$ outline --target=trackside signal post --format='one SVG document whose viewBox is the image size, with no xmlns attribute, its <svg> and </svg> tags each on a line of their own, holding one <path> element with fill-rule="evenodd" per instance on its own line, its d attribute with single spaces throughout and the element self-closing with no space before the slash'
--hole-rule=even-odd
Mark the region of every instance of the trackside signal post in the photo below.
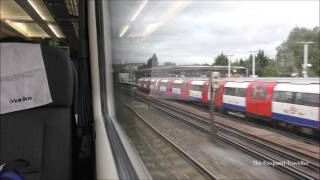
<svg viewBox="0 0 320 180">
<path fill-rule="evenodd" d="M 215 141 L 217 138 L 217 128 L 215 122 L 215 110 L 214 99 L 216 90 L 219 88 L 220 80 L 220 73 L 218 72 L 211 72 L 209 81 L 210 89 L 210 95 L 211 99 L 209 105 L 210 103 L 210 117 L 211 121 L 210 126 L 212 135 Z"/>
</svg>

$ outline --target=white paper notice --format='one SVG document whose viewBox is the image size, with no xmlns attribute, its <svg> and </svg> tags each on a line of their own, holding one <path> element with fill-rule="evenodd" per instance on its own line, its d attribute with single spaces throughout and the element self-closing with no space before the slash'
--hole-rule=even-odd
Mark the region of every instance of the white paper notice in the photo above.
<svg viewBox="0 0 320 180">
<path fill-rule="evenodd" d="M 2 114 L 27 109 L 44 105 L 52 102 L 52 100 L 49 87 L 41 49 L 39 44 L 21 43 L 0 43 L 0 52 L 1 56 L 0 63 L 1 61 L 0 72 L 1 77 L 0 84 L 0 92 L 1 96 L 0 103 L 0 114 Z"/>
</svg>

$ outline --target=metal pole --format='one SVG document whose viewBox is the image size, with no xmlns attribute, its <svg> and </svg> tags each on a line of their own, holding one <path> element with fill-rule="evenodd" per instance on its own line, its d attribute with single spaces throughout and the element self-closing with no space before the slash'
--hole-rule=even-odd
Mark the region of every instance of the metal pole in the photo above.
<svg viewBox="0 0 320 180">
<path fill-rule="evenodd" d="M 253 77 L 257 76 L 255 74 L 255 53 L 259 51 L 247 51 L 251 53 L 252 53 L 252 77 Z"/>
<path fill-rule="evenodd" d="M 228 59 L 228 78 L 232 77 L 231 76 L 231 60 L 228 58 L 235 55 L 225 55 Z"/>
<path fill-rule="evenodd" d="M 213 72 L 210 73 L 210 78 L 209 82 L 211 99 L 210 102 L 210 118 L 212 122 L 211 125 L 211 130 L 212 134 L 214 137 L 215 138 L 217 131 L 217 129 L 215 125 L 214 110 L 215 109 L 214 104 L 214 97 L 215 93 L 214 90 L 215 92 L 213 85 Z"/>
<path fill-rule="evenodd" d="M 308 65 L 309 67 L 308 60 L 308 44 L 311 44 L 316 42 L 312 42 L 302 41 L 300 42 L 295 42 L 299 44 L 304 44 L 304 53 L 303 62 L 304 60 L 302 67 L 302 74 L 304 78 L 307 78 L 308 76 Z"/>
<path fill-rule="evenodd" d="M 252 68 L 252 77 L 255 77 L 255 54 L 253 54 Z"/>
<path fill-rule="evenodd" d="M 304 61 L 302 71 L 303 77 L 306 78 L 308 77 L 308 72 L 307 74 L 308 70 L 308 43 L 305 42 L 304 45 Z"/>
<path fill-rule="evenodd" d="M 231 76 L 231 65 L 229 57 L 228 59 L 228 78 L 232 77 Z"/>
</svg>

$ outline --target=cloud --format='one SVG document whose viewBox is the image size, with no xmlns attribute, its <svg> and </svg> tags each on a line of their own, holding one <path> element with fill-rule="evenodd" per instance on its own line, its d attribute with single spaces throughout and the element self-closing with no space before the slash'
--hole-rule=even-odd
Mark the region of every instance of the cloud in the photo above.
<svg viewBox="0 0 320 180">
<path fill-rule="evenodd" d="M 129 14 L 117 15 L 112 22 L 113 36 L 113 53 L 114 61 L 121 62 L 138 62 L 145 61 L 154 53 L 156 53 L 160 62 L 171 61 L 179 64 L 212 63 L 215 56 L 222 52 L 235 55 L 232 59 L 247 57 L 249 54 L 249 50 L 263 49 L 269 57 L 274 57 L 276 52 L 275 49 L 281 42 L 285 41 L 291 29 L 296 26 L 311 28 L 315 26 L 319 26 L 319 1 L 295 1 L 199 1 L 191 3 L 181 9 L 174 16 L 170 16 L 165 12 L 170 12 L 170 6 L 172 9 L 174 1 L 149 1 L 135 22 L 129 22 L 131 28 L 123 38 L 119 39 L 117 35 L 119 27 L 127 24 L 131 14 L 137 7 L 133 6 L 130 8 L 126 5 L 126 1 L 117 2 L 117 7 L 112 12 L 127 12 L 131 9 Z M 128 34 L 138 34 L 145 29 L 151 23 L 162 24 L 148 35 L 140 37 L 129 37 Z"/>
</svg>

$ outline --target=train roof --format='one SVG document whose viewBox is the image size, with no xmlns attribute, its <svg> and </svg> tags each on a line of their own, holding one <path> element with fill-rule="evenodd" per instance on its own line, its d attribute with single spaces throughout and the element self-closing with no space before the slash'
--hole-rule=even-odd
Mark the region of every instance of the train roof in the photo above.
<svg viewBox="0 0 320 180">
<path fill-rule="evenodd" d="M 319 94 L 320 90 L 319 89 L 319 84 L 312 84 L 307 86 L 307 87 L 301 84 L 293 84 L 283 83 L 279 83 L 281 84 L 277 84 L 274 89 L 276 91 L 288 91 L 293 92 L 310 93 L 314 93 Z"/>
<path fill-rule="evenodd" d="M 320 78 L 297 78 L 279 77 L 267 77 L 265 78 L 223 78 L 223 80 L 228 81 L 244 82 L 259 81 L 273 82 L 282 83 L 299 84 L 319 84 Z"/>
<path fill-rule="evenodd" d="M 320 79 L 319 77 L 311 78 L 299 78 L 281 77 L 269 77 L 251 78 L 241 77 L 239 78 L 222 78 L 220 79 L 225 81 L 242 82 L 260 81 L 273 82 L 282 83 L 299 84 L 320 84 Z M 170 77 L 151 77 L 142 79 L 157 79 L 176 80 L 180 80 L 178 79 L 187 80 L 193 80 L 202 81 L 206 81 L 210 78 L 200 77 L 174 77 L 176 78 Z"/>
</svg>

